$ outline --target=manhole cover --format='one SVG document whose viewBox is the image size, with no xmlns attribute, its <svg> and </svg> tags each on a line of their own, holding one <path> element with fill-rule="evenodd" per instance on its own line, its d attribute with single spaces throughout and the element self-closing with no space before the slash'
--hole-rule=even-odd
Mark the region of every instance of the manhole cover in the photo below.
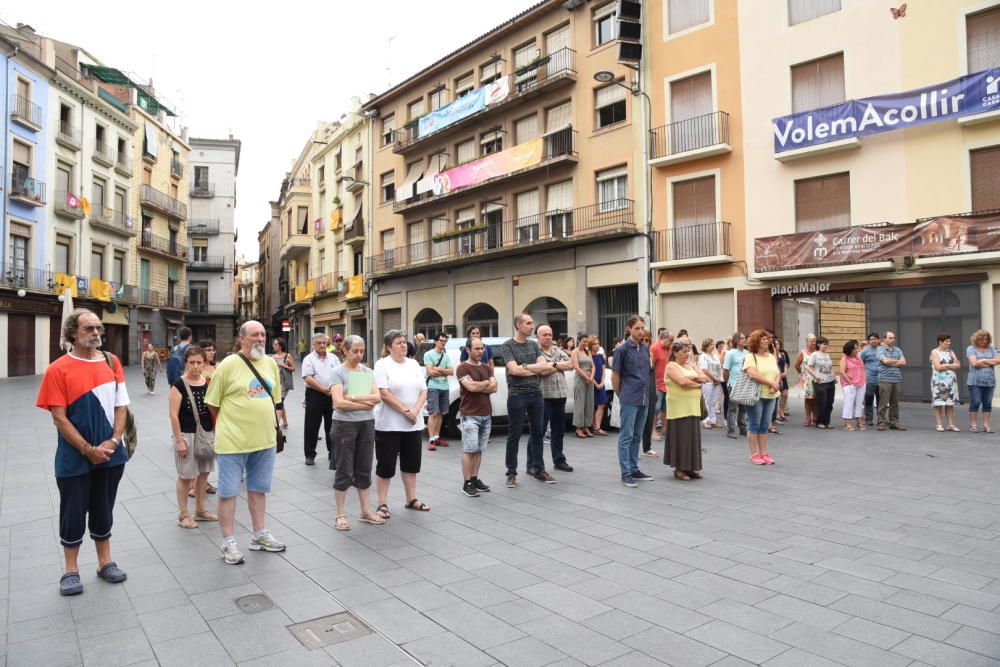
<svg viewBox="0 0 1000 667">
<path fill-rule="evenodd" d="M 314 649 L 337 643 L 351 640 L 371 633 L 370 629 L 365 623 L 349 612 L 343 612 L 301 623 L 287 626 L 291 633 L 308 649 Z"/>
<path fill-rule="evenodd" d="M 256 613 L 272 609 L 274 605 L 272 601 L 264 594 L 254 594 L 245 596 L 236 599 L 235 602 L 239 609 L 245 613 Z"/>
</svg>

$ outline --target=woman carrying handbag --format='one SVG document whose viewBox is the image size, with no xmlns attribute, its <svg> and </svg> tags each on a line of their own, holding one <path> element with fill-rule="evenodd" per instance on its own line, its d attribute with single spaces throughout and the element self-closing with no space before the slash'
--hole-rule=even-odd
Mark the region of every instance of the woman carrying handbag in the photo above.
<svg viewBox="0 0 1000 667">
<path fill-rule="evenodd" d="M 770 336 L 765 330 L 755 330 L 748 339 L 747 346 L 748 353 L 744 359 L 742 380 L 752 381 L 758 387 L 759 399 L 748 407 L 748 445 L 750 453 L 750 462 L 756 465 L 772 465 L 776 462 L 767 451 L 768 439 L 768 429 L 775 402 L 780 395 L 780 373 L 776 358 L 770 351 Z M 739 402 L 742 386 L 739 384 L 733 387 L 731 399 Z"/>
<path fill-rule="evenodd" d="M 208 383 L 202 373 L 207 358 L 205 352 L 199 347 L 191 345 L 185 352 L 185 372 L 169 390 L 169 413 L 175 449 L 175 465 L 177 470 L 176 493 L 179 512 L 177 524 L 184 528 L 192 529 L 197 527 L 196 521 L 217 521 L 219 517 L 205 509 L 205 498 L 209 475 L 215 468 L 214 435 L 214 424 L 205 400 Z M 192 479 L 195 479 L 195 496 L 196 510 L 193 520 L 188 510 L 188 491 Z"/>
</svg>

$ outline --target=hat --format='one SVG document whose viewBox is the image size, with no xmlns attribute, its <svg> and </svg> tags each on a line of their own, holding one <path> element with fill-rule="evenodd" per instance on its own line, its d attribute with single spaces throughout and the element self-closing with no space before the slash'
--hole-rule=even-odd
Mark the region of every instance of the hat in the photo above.
<svg viewBox="0 0 1000 667">
<path fill-rule="evenodd" d="M 333 341 L 336 342 L 340 342 L 344 340 L 344 336 L 338 333 L 333 336 Z"/>
</svg>

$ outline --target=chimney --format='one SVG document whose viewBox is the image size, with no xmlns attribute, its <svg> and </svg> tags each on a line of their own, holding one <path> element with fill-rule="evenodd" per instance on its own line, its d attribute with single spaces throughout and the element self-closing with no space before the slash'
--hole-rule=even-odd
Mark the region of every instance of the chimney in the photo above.
<svg viewBox="0 0 1000 667">
<path fill-rule="evenodd" d="M 351 108 L 354 113 L 359 113 L 361 109 L 361 98 L 357 96 L 352 96 L 351 101 Z"/>
<path fill-rule="evenodd" d="M 181 130 L 181 138 L 184 143 L 188 143 L 189 132 L 189 128 L 187 126 L 183 126 Z"/>
<path fill-rule="evenodd" d="M 30 34 L 35 34 L 35 29 L 28 24 L 24 23 L 17 23 L 15 28 L 19 31 Z"/>
</svg>

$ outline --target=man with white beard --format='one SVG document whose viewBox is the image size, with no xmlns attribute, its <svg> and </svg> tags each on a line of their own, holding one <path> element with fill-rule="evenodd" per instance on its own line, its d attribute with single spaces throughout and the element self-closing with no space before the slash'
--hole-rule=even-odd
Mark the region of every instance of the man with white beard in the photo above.
<svg viewBox="0 0 1000 667">
<path fill-rule="evenodd" d="M 276 552 L 285 551 L 285 545 L 273 537 L 265 526 L 266 494 L 270 492 L 276 456 L 275 405 L 281 398 L 280 372 L 275 361 L 266 354 L 266 334 L 262 323 L 250 320 L 241 326 L 239 332 L 240 352 L 230 355 L 219 364 L 210 382 L 205 401 L 216 420 L 215 430 L 218 473 L 218 500 L 217 509 L 222 537 L 222 556 L 227 564 L 238 564 L 244 561 L 234 534 L 235 503 L 244 473 L 246 478 L 247 500 L 254 532 L 250 542 L 250 550 Z"/>
</svg>

